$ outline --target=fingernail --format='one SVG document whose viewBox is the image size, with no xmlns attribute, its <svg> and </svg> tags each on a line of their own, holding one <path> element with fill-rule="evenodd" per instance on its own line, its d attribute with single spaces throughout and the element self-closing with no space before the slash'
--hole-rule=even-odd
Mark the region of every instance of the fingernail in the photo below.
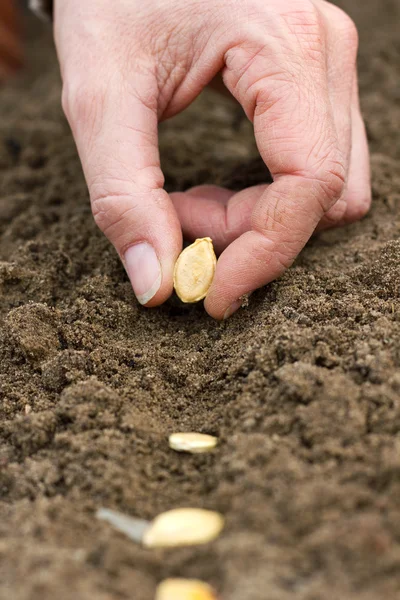
<svg viewBox="0 0 400 600">
<path fill-rule="evenodd" d="M 132 285 L 136 297 L 140 304 L 145 305 L 151 300 L 160 288 L 162 278 L 161 267 L 154 248 L 146 242 L 143 242 L 130 247 L 125 254 L 125 261 L 126 269 Z"/>
<path fill-rule="evenodd" d="M 239 299 L 237 300 L 231 304 L 225 312 L 223 318 L 223 320 L 225 320 L 229 318 L 231 316 L 241 307 L 242 303 L 242 299 Z"/>
</svg>

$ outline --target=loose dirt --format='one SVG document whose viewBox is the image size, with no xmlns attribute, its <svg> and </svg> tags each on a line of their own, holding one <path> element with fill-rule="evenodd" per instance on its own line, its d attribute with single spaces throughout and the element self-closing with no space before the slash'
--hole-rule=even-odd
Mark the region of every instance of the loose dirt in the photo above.
<svg viewBox="0 0 400 600">
<path fill-rule="evenodd" d="M 360 83 L 372 154 L 374 204 L 369 216 L 356 225 L 323 233 L 312 240 L 293 266 L 281 279 L 252 295 L 248 306 L 226 323 L 213 322 L 199 305 L 183 305 L 174 297 L 160 309 L 146 310 L 137 305 L 123 269 L 113 249 L 93 224 L 83 177 L 71 135 L 59 108 L 60 83 L 49 34 L 42 28 L 32 29 L 30 45 L 31 66 L 21 78 L 0 91 L 0 568 L 0 598 L 10 600 L 152 600 L 157 582 L 166 577 L 195 577 L 213 584 L 224 600 L 370 600 L 400 598 L 400 158 L 399 1 L 392 0 L 348 1 L 345 7 L 358 22 L 361 38 Z M 209 91 L 181 116 L 161 126 L 161 149 L 168 190 L 179 189 L 205 181 L 237 187 L 266 180 L 267 173 L 258 160 L 250 128 L 238 109 Z M 166 550 L 145 550 L 94 517 L 101 506 L 144 518 L 181 506 L 205 507 L 224 513 L 227 527 L 218 540 L 204 547 Z M 168 434 L 189 429 L 218 436 L 221 444 L 206 455 L 179 454 L 168 448 Z"/>
</svg>

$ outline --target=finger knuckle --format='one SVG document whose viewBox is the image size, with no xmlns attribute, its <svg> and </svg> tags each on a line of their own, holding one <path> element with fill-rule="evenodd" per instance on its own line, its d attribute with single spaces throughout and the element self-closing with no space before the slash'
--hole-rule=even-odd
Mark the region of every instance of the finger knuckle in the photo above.
<svg viewBox="0 0 400 600">
<path fill-rule="evenodd" d="M 322 200 L 323 209 L 327 212 L 331 206 L 333 206 L 339 199 L 342 195 L 345 187 L 345 180 L 344 171 L 336 165 L 334 165 L 326 169 L 321 185 L 323 191 Z"/>
<path fill-rule="evenodd" d="M 317 173 L 312 174 L 317 185 L 317 197 L 321 205 L 322 210 L 324 214 L 328 212 L 331 207 L 340 199 L 344 192 L 346 181 L 346 173 L 345 162 L 340 152 L 334 152 L 325 159 Z"/>
<path fill-rule="evenodd" d="M 311 0 L 296 0 L 298 1 L 289 3 L 289 7 L 286 6 L 284 14 L 290 15 L 295 18 L 295 22 L 300 24 L 304 26 L 312 26 L 312 27 L 320 25 L 320 12 L 318 8 L 315 3 Z"/>
<path fill-rule="evenodd" d="M 357 27 L 355 23 L 351 17 L 339 7 L 335 6 L 334 8 L 336 15 L 334 22 L 337 33 L 340 36 L 341 44 L 353 51 L 357 51 L 359 43 L 359 37 Z"/>
<path fill-rule="evenodd" d="M 345 186 L 346 174 L 344 164 L 340 157 L 336 158 L 333 158 L 329 160 L 324 173 L 324 178 L 327 188 L 330 193 L 332 199 L 336 200 L 340 198 L 344 190 Z"/>
<path fill-rule="evenodd" d="M 132 201 L 126 194 L 122 194 L 119 192 L 105 189 L 103 192 L 98 191 L 95 196 L 91 194 L 91 202 L 92 212 L 96 225 L 106 234 L 118 225 L 123 220 L 127 210 L 132 208 Z"/>
<path fill-rule="evenodd" d="M 289 36 L 293 41 L 296 40 L 303 45 L 307 45 L 311 44 L 316 47 L 322 47 L 324 43 L 324 31 L 323 22 L 321 18 L 321 13 L 316 4 L 310 0 L 299 0 L 295 2 L 283 3 L 281 14 L 284 24 L 285 37 Z"/>
<path fill-rule="evenodd" d="M 262 232 L 258 230 L 261 235 L 259 238 L 259 243 L 251 249 L 250 262 L 254 265 L 259 265 L 259 269 L 260 271 L 264 270 L 267 256 L 273 257 L 273 265 L 271 264 L 275 272 L 282 272 L 289 268 L 293 262 L 298 252 L 299 244 L 298 235 L 295 240 L 292 235 L 289 236 L 283 235 L 282 239 L 282 243 L 279 244 L 271 240 L 270 233 L 266 231 Z"/>
<path fill-rule="evenodd" d="M 93 180 L 89 185 L 92 213 L 96 224 L 104 234 L 114 241 L 123 236 L 143 213 L 144 199 L 160 212 L 168 212 L 169 199 L 167 194 L 163 193 L 162 187 L 150 186 L 137 184 L 132 191 L 132 182 L 111 177 L 105 180 Z"/>
<path fill-rule="evenodd" d="M 304 59 L 325 66 L 325 43 L 319 11 L 311 0 L 298 0 L 279 10 L 273 15 L 268 15 L 268 23 L 266 27 L 264 2 L 251 2 L 252 9 L 246 2 L 246 10 L 248 10 L 249 29 L 246 38 L 230 46 L 225 54 L 225 77 L 238 100 L 243 104 L 248 115 L 252 115 L 253 108 L 262 103 L 266 108 L 277 99 L 286 98 L 288 92 L 296 93 L 300 82 L 307 80 L 307 73 L 304 69 Z M 265 97 L 267 102 L 262 101 Z"/>
<path fill-rule="evenodd" d="M 61 101 L 63 110 L 70 124 L 82 121 L 85 122 L 92 120 L 104 102 L 104 91 L 101 85 L 85 82 L 73 82 L 65 81 L 63 85 Z"/>
</svg>

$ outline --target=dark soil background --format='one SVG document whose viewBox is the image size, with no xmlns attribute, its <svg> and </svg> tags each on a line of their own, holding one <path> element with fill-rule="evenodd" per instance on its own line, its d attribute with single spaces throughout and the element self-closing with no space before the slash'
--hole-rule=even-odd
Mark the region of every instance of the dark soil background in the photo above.
<svg viewBox="0 0 400 600">
<path fill-rule="evenodd" d="M 349 0 L 345 7 L 360 25 L 360 83 L 372 154 L 374 203 L 370 216 L 354 226 L 325 233 L 312 240 L 293 267 L 281 279 L 253 295 L 249 306 L 223 325 L 210 319 L 201 306 L 183 306 L 174 298 L 158 310 L 139 308 L 116 254 L 92 223 L 85 185 L 74 145 L 59 105 L 60 85 L 49 33 L 42 26 L 32 31 L 29 51 L 31 66 L 22 78 L 0 91 L 0 400 L 0 600 L 152 600 L 157 582 L 167 576 L 199 577 L 215 585 L 223 600 L 374 600 L 400 598 L 400 122 L 400 2 L 396 0 Z M 168 189 L 180 189 L 203 181 L 237 186 L 260 182 L 266 175 L 257 160 L 250 126 L 237 108 L 209 92 L 181 116 L 162 126 L 161 141 Z M 205 506 L 226 514 L 227 528 L 215 543 L 202 547 L 161 551 L 144 550 L 94 517 L 96 509 L 103 506 L 146 518 L 176 506 Z M 220 436 L 221 444 L 213 454 L 198 456 L 179 455 L 168 449 L 167 435 L 175 430 L 196 430 Z"/>
</svg>

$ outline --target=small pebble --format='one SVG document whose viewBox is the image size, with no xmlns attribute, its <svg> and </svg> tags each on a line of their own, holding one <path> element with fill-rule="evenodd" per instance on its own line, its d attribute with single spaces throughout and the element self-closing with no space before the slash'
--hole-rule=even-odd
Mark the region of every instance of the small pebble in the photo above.
<svg viewBox="0 0 400 600">
<path fill-rule="evenodd" d="M 178 452 L 186 452 L 194 454 L 208 452 L 215 448 L 218 442 L 216 437 L 211 435 L 192 432 L 173 433 L 169 437 L 169 444 L 170 448 Z"/>
<path fill-rule="evenodd" d="M 183 250 L 177 259 L 174 270 L 174 288 L 179 298 L 186 303 L 193 303 L 202 300 L 206 295 L 214 277 L 217 262 L 211 238 L 208 237 L 196 239 L 195 242 Z"/>
<path fill-rule="evenodd" d="M 215 539 L 220 533 L 224 526 L 224 517 L 219 513 L 212 511 L 202 509 L 190 508 L 180 508 L 171 510 L 161 514 L 154 519 L 144 534 L 143 539 L 143 544 L 148 547 L 170 547 L 205 544 Z"/>
<path fill-rule="evenodd" d="M 193 579 L 185 579 L 171 578 L 165 580 L 158 585 L 156 592 L 155 600 L 218 600 L 212 588 L 207 584 L 199 580 Z"/>
</svg>

